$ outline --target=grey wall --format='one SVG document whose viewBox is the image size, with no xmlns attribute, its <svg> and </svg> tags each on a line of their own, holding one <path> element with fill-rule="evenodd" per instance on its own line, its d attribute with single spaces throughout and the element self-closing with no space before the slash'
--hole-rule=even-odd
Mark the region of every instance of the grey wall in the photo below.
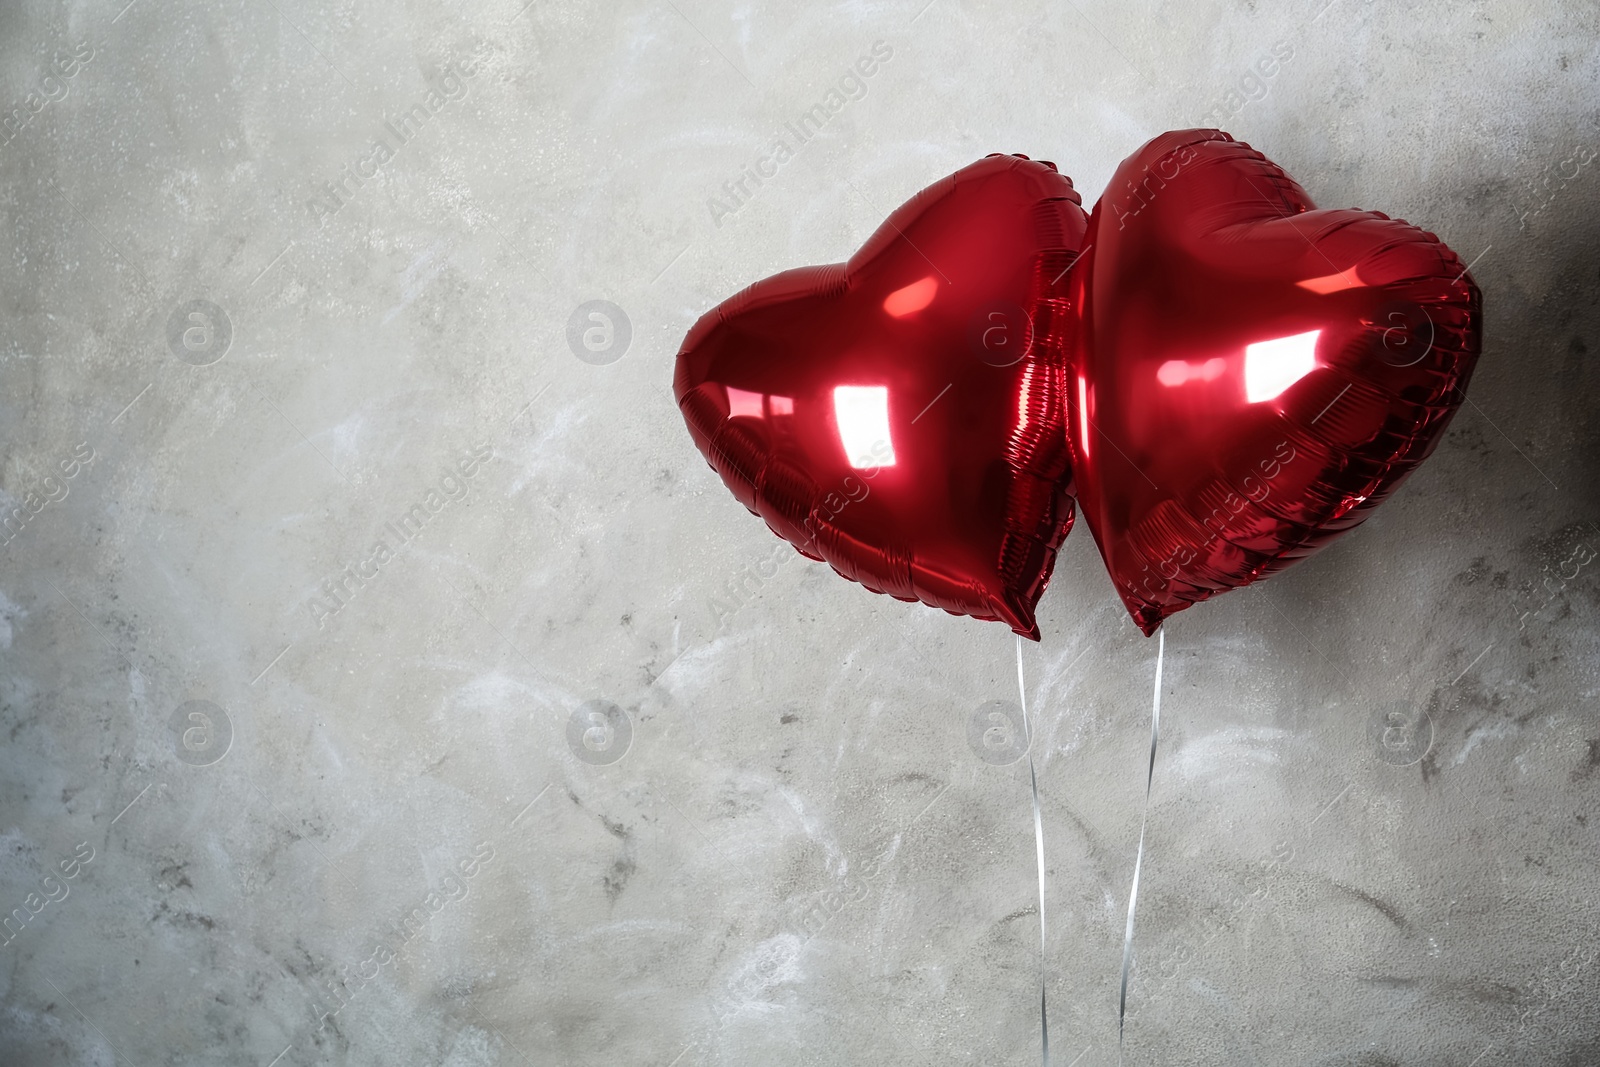
<svg viewBox="0 0 1600 1067">
<path fill-rule="evenodd" d="M 1571 2 L 1007 3 L 954 0 L 786 5 L 700 0 L 439 3 L 102 0 L 0 8 L 0 105 L 28 117 L 0 138 L 2 500 L 39 509 L 0 550 L 0 910 L 23 909 L 0 953 L 0 1060 L 7 1064 L 1025 1064 L 1038 1059 L 1039 928 L 1027 762 L 996 763 L 968 742 L 975 711 L 1017 695 L 1009 632 L 873 595 L 794 555 L 730 497 L 692 446 L 669 392 L 676 345 L 697 315 L 751 280 L 790 266 L 840 260 L 917 189 L 992 150 L 1055 160 L 1092 202 L 1118 161 L 1151 136 L 1224 109 L 1224 127 L 1277 160 L 1324 206 L 1376 208 L 1434 230 L 1476 266 L 1488 335 L 1469 399 L 1433 458 L 1373 520 L 1310 563 L 1174 618 L 1127 1028 L 1128 1064 L 1585 1065 L 1600 1062 L 1597 670 L 1598 550 L 1600 160 L 1600 54 L 1596 5 Z M 1046 839 L 1046 962 L 1055 1064 L 1115 1063 L 1117 974 L 1139 822 L 1155 643 L 1136 634 L 1082 526 L 1067 543 L 1025 660 Z M 878 39 L 894 50 L 866 90 L 737 210 L 713 213 L 711 199 Z M 566 334 L 576 308 L 598 298 L 623 308 L 632 337 L 580 360 Z M 386 123 L 419 102 L 428 118 L 388 160 L 371 154 Z M 312 606 L 347 564 L 369 573 L 337 612 Z M 1397 753 L 1373 728 L 1396 703 L 1419 724 Z M 1228 96 L 1277 41 L 1294 51 L 1273 78 Z M 427 94 L 453 62 L 474 70 L 432 112 Z M 387 525 L 420 504 L 426 521 L 404 545 Z"/>
</svg>

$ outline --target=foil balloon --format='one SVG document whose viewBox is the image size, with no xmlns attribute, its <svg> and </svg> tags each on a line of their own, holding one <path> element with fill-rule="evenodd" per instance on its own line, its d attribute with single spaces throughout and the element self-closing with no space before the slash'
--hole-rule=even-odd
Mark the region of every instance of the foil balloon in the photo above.
<svg viewBox="0 0 1600 1067">
<path fill-rule="evenodd" d="M 1091 217 L 1083 253 L 1065 283 L 1077 313 L 1070 401 L 1074 475 L 1080 507 L 1127 609 L 1146 635 L 1191 604 L 1283 570 L 1362 522 L 1429 455 L 1459 405 L 1480 348 L 1481 294 L 1458 257 L 1432 234 L 1373 211 L 1317 209 L 1303 189 L 1260 153 L 1216 130 L 1188 130 L 1158 136 L 1120 166 Z"/>
<path fill-rule="evenodd" d="M 993 154 L 928 187 L 894 212 L 847 263 L 786 271 L 755 284 L 706 313 L 688 333 L 677 359 L 674 391 L 693 441 L 738 500 L 803 553 L 874 591 L 1006 625 L 1037 641 L 1034 611 L 1073 518 L 1065 401 L 1067 320 L 1065 301 L 1047 296 L 1079 252 L 1086 224 L 1079 195 L 1051 163 Z"/>
</svg>

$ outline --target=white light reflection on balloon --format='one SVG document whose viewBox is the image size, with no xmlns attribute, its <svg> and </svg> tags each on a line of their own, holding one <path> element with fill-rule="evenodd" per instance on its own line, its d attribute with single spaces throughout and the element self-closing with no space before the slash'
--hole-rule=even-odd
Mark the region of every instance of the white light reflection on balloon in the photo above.
<svg viewBox="0 0 1600 1067">
<path fill-rule="evenodd" d="M 836 423 L 848 462 L 855 469 L 894 466 L 896 461 L 890 433 L 888 414 L 888 389 L 884 386 L 837 386 L 833 392 Z"/>
<path fill-rule="evenodd" d="M 1321 329 L 1246 345 L 1245 374 L 1246 399 L 1252 403 L 1274 399 L 1316 367 L 1316 345 Z"/>
</svg>

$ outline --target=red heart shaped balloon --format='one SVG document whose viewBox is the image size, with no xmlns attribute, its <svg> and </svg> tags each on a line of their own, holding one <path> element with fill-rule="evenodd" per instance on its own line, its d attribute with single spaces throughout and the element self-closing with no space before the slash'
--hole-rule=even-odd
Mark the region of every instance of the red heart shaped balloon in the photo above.
<svg viewBox="0 0 1600 1067">
<path fill-rule="evenodd" d="M 1080 250 L 1086 220 L 1072 183 L 1050 163 L 994 154 L 940 181 L 899 207 L 847 264 L 789 270 L 757 283 L 705 314 L 688 333 L 677 360 L 674 391 L 694 441 L 737 498 L 798 550 L 875 591 L 983 619 L 999 620 L 1037 641 L 1034 610 L 1072 520 L 1065 403 L 1065 302 L 1044 298 Z"/>
<path fill-rule="evenodd" d="M 1071 436 L 1078 501 L 1124 603 L 1147 636 L 1174 611 L 1281 570 L 1360 523 L 1431 452 L 1460 402 L 1480 347 L 1481 296 L 1460 259 L 1432 234 L 1374 212 L 1316 209 L 1304 190 L 1260 153 L 1216 130 L 1189 130 L 1158 136 L 1121 165 L 1092 213 L 1084 252 L 1065 283 L 1078 314 L 1073 356 Z"/>
</svg>

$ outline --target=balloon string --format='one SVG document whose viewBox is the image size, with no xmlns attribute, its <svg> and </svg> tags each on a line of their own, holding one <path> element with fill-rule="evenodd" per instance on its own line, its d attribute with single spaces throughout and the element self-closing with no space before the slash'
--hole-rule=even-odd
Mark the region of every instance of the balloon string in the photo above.
<svg viewBox="0 0 1600 1067">
<path fill-rule="evenodd" d="M 1036 864 L 1038 873 L 1040 942 L 1041 947 L 1040 966 L 1040 1002 L 1042 1057 L 1043 1067 L 1050 1067 L 1050 1059 L 1046 995 L 1045 878 L 1044 848 L 1041 811 L 1032 748 L 1033 733 L 1028 718 L 1022 654 L 1023 649 L 1022 638 L 1019 634 L 1016 639 L 1017 675 L 1029 765 L 1036 847 Z"/>
<path fill-rule="evenodd" d="M 1119 1004 L 1119 1031 L 1118 1064 L 1122 1064 L 1125 1018 L 1136 907 L 1145 846 L 1145 832 L 1148 819 L 1149 803 L 1159 732 L 1159 718 L 1164 657 L 1164 627 L 1158 633 L 1158 652 L 1152 710 L 1151 735 L 1146 787 L 1136 861 L 1129 898 L 1122 959 Z"/>
</svg>

